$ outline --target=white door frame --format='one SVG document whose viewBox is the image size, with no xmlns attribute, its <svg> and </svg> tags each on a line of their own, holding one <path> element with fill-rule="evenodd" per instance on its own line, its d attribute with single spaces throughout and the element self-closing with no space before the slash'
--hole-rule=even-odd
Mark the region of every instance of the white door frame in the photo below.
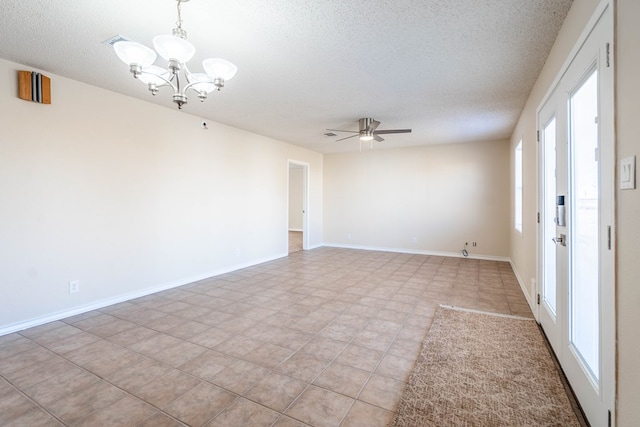
<svg viewBox="0 0 640 427">
<path fill-rule="evenodd" d="M 287 225 L 286 229 L 287 237 L 287 254 L 288 252 L 289 213 L 289 204 L 290 202 L 289 197 L 290 169 L 291 165 L 301 166 L 303 171 L 303 195 L 302 193 L 303 207 L 302 227 L 303 231 L 303 250 L 308 250 L 309 246 L 308 219 L 309 210 L 308 212 L 309 178 L 309 163 L 291 159 L 288 159 L 287 166 Z"/>
</svg>

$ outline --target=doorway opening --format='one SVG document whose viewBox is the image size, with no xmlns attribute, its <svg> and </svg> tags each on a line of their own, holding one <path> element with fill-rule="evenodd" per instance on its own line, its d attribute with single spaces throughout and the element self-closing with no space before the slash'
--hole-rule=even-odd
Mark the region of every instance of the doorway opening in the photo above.
<svg viewBox="0 0 640 427">
<path fill-rule="evenodd" d="M 288 164 L 288 209 L 287 230 L 288 254 L 308 249 L 307 215 L 308 181 L 308 164 L 289 159 Z"/>
</svg>

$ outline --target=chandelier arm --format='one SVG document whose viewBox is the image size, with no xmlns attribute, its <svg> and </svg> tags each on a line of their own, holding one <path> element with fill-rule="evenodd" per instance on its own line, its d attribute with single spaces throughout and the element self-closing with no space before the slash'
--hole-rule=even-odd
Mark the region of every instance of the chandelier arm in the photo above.
<svg viewBox="0 0 640 427">
<path fill-rule="evenodd" d="M 186 91 L 189 89 L 199 92 L 201 92 L 194 88 L 193 87 L 193 86 L 199 83 L 213 83 L 213 81 L 211 82 L 207 82 L 195 81 L 185 85 L 182 92 L 186 94 Z"/>
<path fill-rule="evenodd" d="M 186 63 L 182 64 L 182 69 L 184 72 L 187 82 L 190 83 L 194 80 L 197 81 L 197 80 L 193 75 L 188 68 Z"/>
<path fill-rule="evenodd" d="M 146 71 L 144 69 L 140 71 L 140 73 L 145 74 L 152 75 L 161 79 L 166 83 L 163 84 L 156 87 L 159 87 L 170 86 L 176 93 L 178 90 L 174 84 L 168 79 L 161 75 L 160 75 Z"/>
<path fill-rule="evenodd" d="M 215 79 L 203 80 L 199 80 L 195 78 L 194 79 L 194 80 L 188 83 L 183 89 L 183 93 L 187 93 L 185 92 L 189 89 L 191 89 L 197 92 L 201 92 L 193 87 L 194 85 L 203 83 L 216 84 L 216 80 Z"/>
</svg>

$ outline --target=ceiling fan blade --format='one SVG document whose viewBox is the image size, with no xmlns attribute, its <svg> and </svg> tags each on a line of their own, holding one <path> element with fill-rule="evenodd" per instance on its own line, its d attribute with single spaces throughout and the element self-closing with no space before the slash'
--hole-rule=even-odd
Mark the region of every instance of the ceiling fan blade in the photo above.
<svg viewBox="0 0 640 427">
<path fill-rule="evenodd" d="M 373 131 L 374 130 L 380 125 L 380 122 L 375 120 L 372 120 L 368 128 Z"/>
<path fill-rule="evenodd" d="M 375 141 L 380 142 L 384 141 L 384 139 L 376 134 L 374 134 L 374 137 L 373 137 Z"/>
<path fill-rule="evenodd" d="M 353 135 L 346 137 L 336 140 L 336 142 L 342 141 L 344 140 L 358 136 L 358 134 L 354 135 Z"/>
<path fill-rule="evenodd" d="M 375 131 L 376 134 L 387 134 L 406 133 L 410 133 L 413 131 L 410 129 L 392 129 L 390 130 L 383 130 Z"/>
<path fill-rule="evenodd" d="M 355 133 L 359 133 L 359 131 L 346 130 L 332 129 L 326 129 L 327 131 L 340 132 Z"/>
</svg>

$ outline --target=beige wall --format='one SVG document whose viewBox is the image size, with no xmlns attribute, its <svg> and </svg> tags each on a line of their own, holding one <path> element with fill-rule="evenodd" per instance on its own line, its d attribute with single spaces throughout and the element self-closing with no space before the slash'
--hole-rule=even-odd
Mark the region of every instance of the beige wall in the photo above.
<svg viewBox="0 0 640 427">
<path fill-rule="evenodd" d="M 38 318 L 116 300 L 163 287 L 169 287 L 287 254 L 287 186 L 288 158 L 310 164 L 309 241 L 311 247 L 322 244 L 322 155 L 271 139 L 212 122 L 207 130 L 200 129 L 201 118 L 52 75 L 52 105 L 35 104 L 17 99 L 17 70 L 28 68 L 0 60 L 0 115 L 2 122 L 0 140 L 0 334 Z M 80 280 L 80 292 L 69 295 L 69 280 Z"/>
<path fill-rule="evenodd" d="M 304 169 L 301 167 L 290 167 L 289 172 L 289 230 L 299 231 L 303 229 L 303 196 L 304 192 L 303 183 L 303 175 Z"/>
<path fill-rule="evenodd" d="M 640 319 L 640 187 L 635 190 L 617 191 L 617 312 L 618 366 L 618 426 L 640 426 L 640 334 L 638 329 Z M 640 16 L 640 2 L 636 0 L 617 0 L 616 58 L 616 92 L 617 160 L 633 155 L 640 161 L 640 27 L 638 20 Z M 640 180 L 637 174 L 635 183 L 640 185 Z"/>
<path fill-rule="evenodd" d="M 640 321 L 640 264 L 637 257 L 640 252 L 640 190 L 628 191 L 618 191 L 616 208 L 617 222 L 617 279 L 616 290 L 617 312 L 617 426 L 640 426 L 640 337 L 637 332 Z M 511 150 L 522 136 L 524 144 L 524 230 L 522 235 L 511 231 L 511 257 L 515 267 L 525 284 L 529 285 L 536 274 L 536 228 L 535 215 L 537 211 L 536 188 L 536 110 L 598 4 L 599 0 L 583 0 L 574 2 L 543 70 L 529 98 L 511 139 Z M 616 93 L 617 159 L 632 155 L 639 156 L 640 114 L 640 82 L 638 71 L 640 67 L 640 27 L 637 22 L 640 12 L 640 3 L 636 0 L 616 0 Z M 530 288 L 530 297 L 534 295 L 534 289 Z"/>
<path fill-rule="evenodd" d="M 574 3 L 570 10 L 542 71 L 527 101 L 511 139 L 511 153 L 521 138 L 523 142 L 523 229 L 522 233 L 516 232 L 513 227 L 513 219 L 511 219 L 511 250 L 510 254 L 514 267 L 524 286 L 529 292 L 528 299 L 534 302 L 535 288 L 531 281 L 536 278 L 537 186 L 537 171 L 536 110 L 549 89 L 577 40 L 591 16 L 599 0 L 581 0 Z M 513 204 L 513 181 L 511 195 Z M 513 163 L 511 169 L 513 174 Z"/>
<path fill-rule="evenodd" d="M 477 241 L 478 247 L 468 247 L 471 256 L 507 257 L 509 252 L 509 161 L 508 140 L 482 143 L 445 145 L 387 150 L 364 150 L 360 152 L 324 155 L 324 242 L 328 245 L 342 245 L 371 248 L 459 254 L 465 242 Z M 417 237 L 417 244 L 412 243 L 412 237 Z"/>
</svg>

